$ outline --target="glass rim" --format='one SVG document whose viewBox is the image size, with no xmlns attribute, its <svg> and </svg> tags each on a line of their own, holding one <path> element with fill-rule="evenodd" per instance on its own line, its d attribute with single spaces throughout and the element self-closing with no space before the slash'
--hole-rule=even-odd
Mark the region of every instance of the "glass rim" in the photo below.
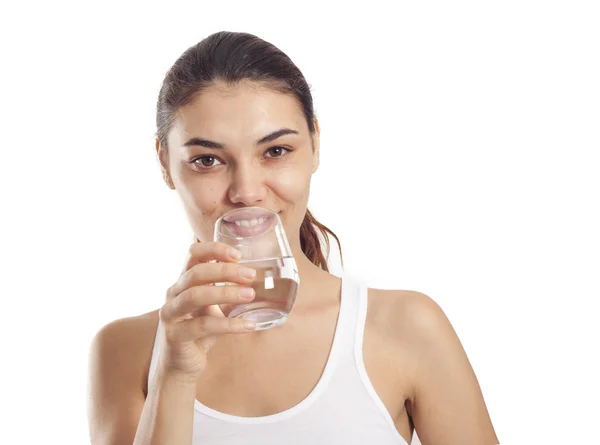
<svg viewBox="0 0 600 445">
<path fill-rule="evenodd" d="M 250 206 L 231 210 L 220 216 L 215 223 L 214 234 L 213 238 L 222 237 L 237 240 L 251 240 L 260 238 L 273 232 L 275 232 L 275 228 L 282 223 L 278 213 L 270 209 L 257 206 Z M 262 233 L 250 236 L 244 237 L 227 234 L 222 232 L 220 228 L 225 217 L 244 211 L 255 211 L 268 212 L 277 219 L 270 229 Z"/>
</svg>

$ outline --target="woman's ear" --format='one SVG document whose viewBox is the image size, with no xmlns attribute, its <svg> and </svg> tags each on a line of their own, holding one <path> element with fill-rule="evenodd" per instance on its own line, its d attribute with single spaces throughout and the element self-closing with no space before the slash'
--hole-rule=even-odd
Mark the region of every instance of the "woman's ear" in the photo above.
<svg viewBox="0 0 600 445">
<path fill-rule="evenodd" d="M 313 164 L 312 173 L 316 172 L 319 166 L 320 160 L 320 129 L 318 121 L 316 117 L 314 119 L 315 132 L 312 136 L 313 156 Z"/>
<path fill-rule="evenodd" d="M 175 187 L 169 172 L 168 152 L 165 147 L 161 144 L 159 139 L 155 137 L 155 144 L 157 159 L 160 165 L 164 181 L 172 190 L 175 190 Z"/>
</svg>

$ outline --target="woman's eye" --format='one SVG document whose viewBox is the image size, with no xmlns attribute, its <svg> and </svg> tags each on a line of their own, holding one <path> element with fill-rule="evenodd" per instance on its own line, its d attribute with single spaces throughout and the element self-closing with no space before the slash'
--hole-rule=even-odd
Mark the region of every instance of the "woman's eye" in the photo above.
<svg viewBox="0 0 600 445">
<path fill-rule="evenodd" d="M 219 164 L 215 164 L 215 161 L 221 162 L 214 156 L 206 155 L 208 156 L 201 156 L 197 158 L 195 158 L 192 162 L 202 168 L 209 168 Z"/>
<path fill-rule="evenodd" d="M 267 156 L 273 158 L 281 157 L 283 156 L 285 152 L 289 152 L 292 151 L 283 147 L 276 146 L 269 149 L 267 152 L 272 154 L 272 156 Z"/>
<path fill-rule="evenodd" d="M 209 169 L 223 163 L 217 157 L 210 155 L 204 155 L 196 158 L 190 161 L 201 169 Z M 284 147 L 276 146 L 269 149 L 265 154 L 269 154 L 265 157 L 272 158 L 280 158 L 286 155 L 287 153 L 293 151 Z"/>
</svg>

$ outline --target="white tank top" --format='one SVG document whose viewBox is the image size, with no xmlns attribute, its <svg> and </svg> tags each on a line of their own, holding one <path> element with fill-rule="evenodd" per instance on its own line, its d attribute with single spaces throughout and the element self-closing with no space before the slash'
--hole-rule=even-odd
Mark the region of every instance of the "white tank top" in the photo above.
<svg viewBox="0 0 600 445">
<path fill-rule="evenodd" d="M 210 408 L 196 400 L 193 424 L 193 445 L 309 445 L 362 445 L 370 443 L 380 445 L 408 445 L 396 429 L 392 417 L 375 391 L 366 372 L 363 360 L 362 347 L 367 308 L 367 287 L 343 277 L 340 310 L 330 353 L 321 378 L 308 396 L 296 405 L 284 411 L 271 415 L 259 417 L 243 417 L 226 414 Z M 160 345 L 158 331 L 162 328 L 159 322 L 149 373 L 149 385 L 156 369 Z"/>
</svg>

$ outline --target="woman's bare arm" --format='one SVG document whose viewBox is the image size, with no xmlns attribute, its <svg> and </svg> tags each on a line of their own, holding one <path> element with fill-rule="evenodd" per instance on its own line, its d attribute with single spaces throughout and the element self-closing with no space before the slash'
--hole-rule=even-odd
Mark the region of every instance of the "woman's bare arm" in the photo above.
<svg viewBox="0 0 600 445">
<path fill-rule="evenodd" d="M 414 360 L 413 391 L 414 399 L 409 401 L 410 410 L 417 433 L 423 445 L 494 445 L 499 444 L 477 379 L 461 343 L 451 324 L 441 308 L 430 297 L 418 292 L 412 292 L 402 305 L 402 334 Z"/>
<path fill-rule="evenodd" d="M 158 369 L 150 386 L 133 445 L 188 445 L 192 443 L 194 404 L 196 393 L 196 382 L 183 377 L 167 374 Z"/>
<path fill-rule="evenodd" d="M 158 368 L 149 387 L 146 399 L 145 384 L 159 315 L 153 313 L 141 316 L 118 320 L 107 325 L 98 332 L 93 341 L 90 350 L 89 372 L 90 376 L 88 414 L 91 445 L 168 445 L 190 444 L 192 439 L 193 409 L 196 391 L 196 383 L 188 379 L 165 373 Z"/>
</svg>

